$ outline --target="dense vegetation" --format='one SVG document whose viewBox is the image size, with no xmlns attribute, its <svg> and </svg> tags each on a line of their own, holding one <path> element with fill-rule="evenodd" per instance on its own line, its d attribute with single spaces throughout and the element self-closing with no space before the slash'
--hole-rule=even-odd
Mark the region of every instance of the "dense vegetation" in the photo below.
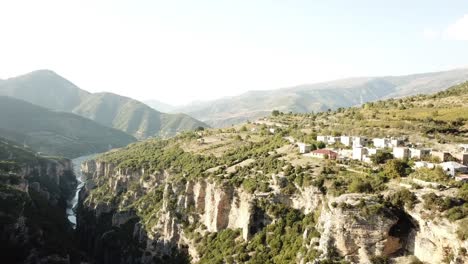
<svg viewBox="0 0 468 264">
<path fill-rule="evenodd" d="M 280 205 L 271 204 L 266 206 L 265 210 L 276 220 L 272 223 L 268 225 L 246 242 L 241 238 L 239 230 L 234 230 L 228 229 L 202 237 L 197 233 L 194 240 L 199 241 L 198 248 L 202 256 L 200 263 L 249 263 L 254 264 L 293 263 L 297 262 L 297 258 L 302 258 L 306 261 L 314 261 L 320 253 L 313 249 L 308 249 L 305 245 L 313 238 L 319 237 L 319 233 L 314 228 L 314 218 L 313 214 L 305 215 L 297 210 L 290 209 Z M 305 231 L 308 236 L 303 236 Z"/>
</svg>

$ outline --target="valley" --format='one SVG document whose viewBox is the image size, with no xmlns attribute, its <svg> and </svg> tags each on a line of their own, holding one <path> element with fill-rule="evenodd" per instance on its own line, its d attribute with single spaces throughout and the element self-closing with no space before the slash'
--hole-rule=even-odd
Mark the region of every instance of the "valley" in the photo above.
<svg viewBox="0 0 468 264">
<path fill-rule="evenodd" d="M 467 184 L 437 168 L 416 167 L 420 159 L 435 162 L 436 151 L 443 146 L 457 151 L 452 157 L 458 157 L 458 145 L 466 141 L 466 111 L 454 111 L 454 115 L 441 115 L 437 124 L 426 121 L 423 113 L 420 121 L 412 119 L 410 125 L 392 130 L 388 118 L 405 112 L 396 104 L 397 100 L 387 100 L 376 103 L 381 114 L 375 116 L 372 123 L 366 123 L 368 119 L 357 117 L 370 107 L 352 108 L 314 114 L 285 114 L 278 111 L 264 120 L 227 128 L 184 133 L 168 140 L 150 140 L 133 144 L 120 150 L 102 155 L 82 164 L 82 170 L 88 181 L 80 193 L 81 204 L 77 227 L 81 242 L 99 263 L 148 263 L 421 263 L 463 263 L 467 261 L 466 219 L 468 215 L 466 199 Z M 399 157 L 396 152 L 387 146 L 382 147 L 366 161 L 349 157 L 343 154 L 355 151 L 337 142 L 319 141 L 321 134 L 352 135 L 359 138 L 379 136 L 379 131 L 386 136 L 402 138 L 401 145 L 432 149 L 432 157 Z M 430 112 L 445 109 L 444 102 L 466 104 L 466 83 L 434 95 L 409 97 L 401 100 L 400 104 L 412 103 L 414 107 L 432 104 Z M 298 146 L 304 142 L 313 148 L 338 152 L 337 159 L 301 154 Z"/>
<path fill-rule="evenodd" d="M 12 262 L 31 263 L 338 263 L 463 263 L 467 261 L 468 182 L 467 121 L 468 83 L 463 83 L 437 93 L 370 102 L 358 107 L 341 108 L 315 113 L 285 113 L 279 110 L 272 111 L 269 116 L 226 128 L 201 129 L 182 132 L 171 138 L 152 138 L 128 144 L 101 154 L 88 155 L 92 150 L 72 160 L 44 155 L 6 139 L 0 142 L 1 187 L 0 191 L 3 247 L 10 249 L 6 259 Z M 36 111 L 49 111 L 32 105 Z"/>
</svg>

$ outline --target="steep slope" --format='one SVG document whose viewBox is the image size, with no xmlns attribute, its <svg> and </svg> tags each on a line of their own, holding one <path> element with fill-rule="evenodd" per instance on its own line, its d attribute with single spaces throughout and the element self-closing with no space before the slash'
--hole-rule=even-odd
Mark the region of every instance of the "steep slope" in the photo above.
<svg viewBox="0 0 468 264">
<path fill-rule="evenodd" d="M 159 112 L 138 101 L 125 97 L 110 93 L 97 93 L 93 94 L 82 90 L 67 80 L 53 72 L 48 70 L 40 70 L 21 76 L 5 80 L 0 83 L 0 95 L 4 95 L 14 97 L 44 107 L 55 110 L 74 113 L 91 119 L 101 124 L 118 129 L 141 139 L 154 136 L 168 137 L 185 130 L 192 130 L 198 127 L 207 127 L 207 125 L 195 119 L 183 114 L 168 114 Z"/>
<path fill-rule="evenodd" d="M 298 113 L 313 112 L 352 106 L 375 100 L 419 94 L 424 94 L 437 92 L 464 81 L 468 80 L 468 69 L 458 69 L 450 71 L 399 76 L 356 78 L 293 87 L 275 90 L 248 92 L 238 96 L 190 105 L 176 109 L 176 111 L 186 113 L 213 126 L 226 126 L 268 115 L 274 109 L 286 112 L 292 111 Z"/>
<path fill-rule="evenodd" d="M 135 138 L 121 131 L 101 125 L 93 121 L 71 113 L 56 112 L 10 97 L 0 96 L 0 135 L 20 144 L 25 144 L 37 151 L 45 153 L 49 155 L 59 155 L 69 157 L 76 157 L 92 153 L 102 152 L 108 150 L 112 147 L 121 147 L 135 141 Z"/>
<path fill-rule="evenodd" d="M 72 171 L 71 161 L 66 159 L 48 159 L 36 156 L 34 152 L 25 149 L 5 139 L 0 137 L 0 242 L 2 263 L 79 263 L 86 260 L 77 249 L 71 224 L 68 222 L 65 210 L 67 201 L 72 195 L 77 183 Z"/>
</svg>

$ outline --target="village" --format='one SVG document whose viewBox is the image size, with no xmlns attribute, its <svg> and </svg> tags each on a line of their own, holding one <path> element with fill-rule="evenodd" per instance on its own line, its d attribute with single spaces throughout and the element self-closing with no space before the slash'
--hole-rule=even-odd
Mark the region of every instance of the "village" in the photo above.
<svg viewBox="0 0 468 264">
<path fill-rule="evenodd" d="M 457 151 L 452 152 L 446 151 L 441 151 L 429 148 L 425 148 L 410 142 L 405 138 L 395 138 L 391 137 L 370 139 L 366 137 L 358 136 L 340 136 L 318 135 L 316 140 L 327 147 L 323 148 L 313 149 L 312 144 L 308 144 L 301 142 L 297 142 L 297 146 L 300 154 L 304 156 L 309 157 L 342 161 L 353 160 L 365 163 L 372 163 L 371 157 L 379 153 L 385 152 L 397 159 L 408 160 L 413 160 L 412 165 L 414 169 L 423 168 L 434 169 L 437 167 L 441 167 L 445 173 L 458 181 L 468 181 L 468 144 L 463 144 L 457 145 Z"/>
</svg>

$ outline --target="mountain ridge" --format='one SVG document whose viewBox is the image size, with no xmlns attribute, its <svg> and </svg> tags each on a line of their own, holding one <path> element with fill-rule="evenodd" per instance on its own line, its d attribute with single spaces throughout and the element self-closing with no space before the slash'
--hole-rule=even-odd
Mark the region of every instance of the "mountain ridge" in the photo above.
<svg viewBox="0 0 468 264">
<path fill-rule="evenodd" d="M 172 136 L 181 131 L 195 129 L 199 127 L 207 127 L 207 125 L 195 119 L 183 114 L 166 114 L 153 109 L 143 103 L 131 98 L 108 92 L 92 93 L 83 90 L 58 74 L 50 70 L 38 70 L 27 74 L 7 79 L 0 83 L 0 95 L 14 97 L 52 110 L 74 113 L 90 119 L 107 126 L 115 128 L 132 135 L 140 139 L 156 136 L 167 137 Z"/>
<path fill-rule="evenodd" d="M 396 98 L 418 94 L 434 93 L 468 80 L 468 68 L 462 68 L 445 71 L 413 74 L 397 76 L 391 76 L 355 77 L 311 84 L 306 84 L 270 90 L 259 90 L 249 91 L 236 96 L 222 98 L 210 101 L 200 102 L 180 107 L 173 111 L 186 113 L 211 125 L 217 127 L 227 126 L 262 117 L 268 114 L 275 109 L 285 112 L 291 111 L 301 113 L 322 111 L 358 105 L 367 102 L 383 99 Z"/>
</svg>

